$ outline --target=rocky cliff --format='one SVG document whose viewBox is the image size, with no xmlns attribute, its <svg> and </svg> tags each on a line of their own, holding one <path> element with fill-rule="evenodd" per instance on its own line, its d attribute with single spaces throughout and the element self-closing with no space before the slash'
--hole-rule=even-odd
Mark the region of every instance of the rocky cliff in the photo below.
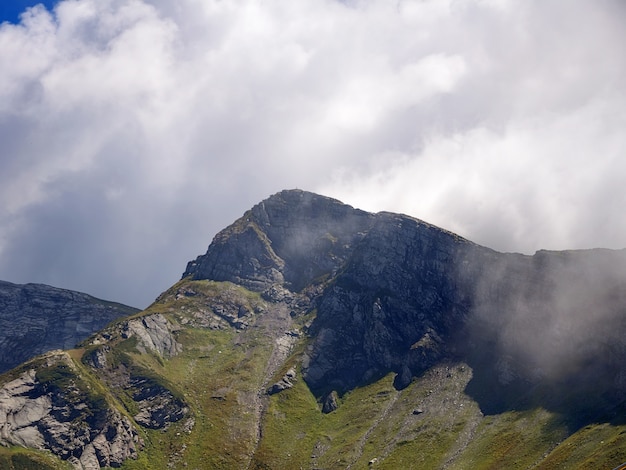
<svg viewBox="0 0 626 470">
<path fill-rule="evenodd" d="M 16 285 L 8 282 L 0 281 L 0 374 L 36 355 L 55 349 L 69 349 L 95 332 L 101 329 L 116 318 L 133 314 L 140 310 L 125 305 L 104 301 L 82 293 L 39 284 Z"/>
<path fill-rule="evenodd" d="M 541 251 L 532 256 L 497 252 L 415 218 L 399 214 L 363 212 L 329 198 L 298 190 L 280 192 L 259 203 L 214 238 L 206 253 L 188 264 L 182 279 L 145 311 L 115 322 L 68 353 L 54 353 L 24 365 L 0 377 L 0 441 L 18 456 L 14 446 L 48 450 L 80 469 L 122 464 L 127 468 L 391 468 L 613 468 L 626 460 L 626 251 L 621 250 Z"/>
<path fill-rule="evenodd" d="M 119 466 L 128 458 L 136 458 L 138 449 L 143 445 L 129 419 L 107 403 L 106 395 L 91 387 L 88 381 L 81 377 L 72 359 L 64 352 L 49 353 L 35 362 L 30 362 L 23 371 L 0 388 L 0 442 L 5 445 L 14 445 L 50 451 L 80 469 L 90 469 L 108 466 Z"/>
</svg>

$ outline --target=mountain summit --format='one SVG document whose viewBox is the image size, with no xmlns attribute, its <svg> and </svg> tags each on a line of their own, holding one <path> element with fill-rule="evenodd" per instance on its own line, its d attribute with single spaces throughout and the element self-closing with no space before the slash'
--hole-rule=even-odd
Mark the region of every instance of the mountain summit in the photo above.
<svg viewBox="0 0 626 470">
<path fill-rule="evenodd" d="M 622 366 L 626 357 L 626 250 L 541 251 L 532 256 L 496 252 L 420 220 L 400 214 L 364 212 L 332 199 L 301 190 L 280 192 L 259 203 L 215 236 L 206 253 L 189 262 L 181 280 L 145 311 L 112 324 L 82 344 L 78 350 L 51 353 L 24 364 L 0 378 L 0 443 L 50 451 L 80 469 L 118 465 L 128 468 L 479 468 L 613 468 L 626 460 L 626 377 Z M 40 454 L 19 454 L 40 460 Z"/>
<path fill-rule="evenodd" d="M 473 350 L 491 346 L 504 383 L 517 379 L 562 382 L 576 374 L 613 366 L 616 376 L 621 371 L 620 359 L 605 349 L 607 344 L 620 348 L 626 310 L 626 250 L 587 250 L 560 252 L 541 251 L 533 256 L 499 253 L 473 243 L 457 235 L 414 218 L 391 213 L 370 214 L 329 198 L 303 191 L 293 190 L 279 192 L 252 208 L 244 216 L 216 236 L 206 254 L 189 263 L 182 278 L 230 281 L 267 296 L 278 289 L 298 297 L 300 306 L 317 310 L 310 331 L 315 338 L 306 355 L 304 374 L 314 392 L 346 391 L 392 371 L 398 374 L 394 383 L 400 389 L 438 360 L 465 354 L 473 357 Z M 626 385 L 617 380 L 616 392 Z"/>
<path fill-rule="evenodd" d="M 239 283 L 254 290 L 261 291 L 277 283 L 297 293 L 318 278 L 335 274 L 343 266 L 357 244 L 374 224 L 375 216 L 353 208 L 333 199 L 298 190 L 281 192 L 256 205 L 241 218 L 216 236 L 206 254 L 189 263 L 183 277 L 191 276 L 195 279 L 209 279 Z"/>
</svg>

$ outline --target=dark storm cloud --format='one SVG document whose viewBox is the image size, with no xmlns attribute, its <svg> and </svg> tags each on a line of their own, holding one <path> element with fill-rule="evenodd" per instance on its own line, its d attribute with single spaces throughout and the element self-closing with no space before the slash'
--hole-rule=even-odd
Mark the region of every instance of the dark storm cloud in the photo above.
<svg viewBox="0 0 626 470">
<path fill-rule="evenodd" d="M 350 2 L 206 1 L 81 0 L 60 2 L 52 12 L 37 7 L 23 16 L 21 25 L 0 25 L 0 278 L 15 282 L 46 282 L 143 307 L 179 277 L 187 261 L 204 252 L 213 235 L 261 199 L 281 189 L 297 187 L 323 192 L 364 208 L 407 212 L 496 248 L 525 251 L 595 245 L 622 246 L 626 229 L 619 212 L 625 202 L 621 184 L 624 167 L 626 111 L 623 6 L 619 1 L 402 1 L 393 4 L 377 0 Z"/>
</svg>

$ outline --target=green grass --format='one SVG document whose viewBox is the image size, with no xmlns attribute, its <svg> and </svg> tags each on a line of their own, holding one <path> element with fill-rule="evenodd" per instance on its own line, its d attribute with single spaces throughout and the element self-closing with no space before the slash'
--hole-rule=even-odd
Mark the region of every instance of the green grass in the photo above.
<svg viewBox="0 0 626 470">
<path fill-rule="evenodd" d="M 612 469 L 626 461 L 626 425 L 614 426 L 605 423 L 586 426 L 565 440 L 548 455 L 539 468 L 545 469 L 572 468 L 584 469 L 589 468 L 600 468 Z"/>
<path fill-rule="evenodd" d="M 6 448 L 0 446 L 0 469 L 5 470 L 71 470 L 72 466 L 68 463 L 64 462 L 48 453 L 40 451 L 33 450 L 14 447 Z"/>
<path fill-rule="evenodd" d="M 472 440 L 467 447 L 464 452 L 451 468 L 458 469 L 468 468 L 485 469 L 517 468 L 522 469 L 530 468 L 542 459 L 543 455 L 548 452 L 562 440 L 566 433 L 566 426 L 558 421 L 552 414 L 544 410 L 537 409 L 520 412 L 512 411 L 484 418 L 478 427 Z"/>
</svg>

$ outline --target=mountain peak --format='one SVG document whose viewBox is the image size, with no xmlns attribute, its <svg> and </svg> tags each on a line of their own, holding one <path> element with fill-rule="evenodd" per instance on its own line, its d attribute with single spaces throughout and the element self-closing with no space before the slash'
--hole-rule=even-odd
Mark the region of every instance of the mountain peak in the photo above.
<svg viewBox="0 0 626 470">
<path fill-rule="evenodd" d="M 296 292 L 316 278 L 330 275 L 341 267 L 351 252 L 353 247 L 371 227 L 375 219 L 374 215 L 353 208 L 334 199 L 299 190 L 286 190 L 272 196 L 256 205 L 231 225 L 216 235 L 206 254 L 189 263 L 183 277 L 191 276 L 195 279 L 207 279 L 236 282 L 254 290 L 261 291 L 274 284 L 282 284 Z"/>
<path fill-rule="evenodd" d="M 306 206 L 314 202 L 329 204 L 336 204 L 345 206 L 348 205 L 336 199 L 305 190 L 297 189 L 284 189 L 270 196 L 261 202 L 260 204 L 270 204 L 282 202 L 293 207 L 305 205 Z"/>
<path fill-rule="evenodd" d="M 194 279 L 205 279 L 236 282 L 256 291 L 262 291 L 275 284 L 279 284 L 295 292 L 313 281 L 334 276 L 345 264 L 358 244 L 376 227 L 377 238 L 386 236 L 397 228 L 408 227 L 407 236 L 413 236 L 414 231 L 423 232 L 425 236 L 438 236 L 464 243 L 470 243 L 457 235 L 409 216 L 387 212 L 375 214 L 356 209 L 335 199 L 296 189 L 278 192 L 253 207 L 231 225 L 217 234 L 205 254 L 188 264 L 182 278 L 190 276 Z"/>
<path fill-rule="evenodd" d="M 596 362 L 577 350 L 572 352 L 558 333 L 519 327 L 515 338 L 512 332 L 501 333 L 502 324 L 514 325 L 530 315 L 538 325 L 542 322 L 587 325 L 577 332 L 594 344 L 599 340 L 589 332 L 613 335 L 603 329 L 603 323 L 584 322 L 583 303 L 570 302 L 577 292 L 586 290 L 588 299 L 596 299 L 598 314 L 590 317 L 611 320 L 617 315 L 619 304 L 604 298 L 608 285 L 623 286 L 626 261 L 620 251 L 590 250 L 575 253 L 542 251 L 533 256 L 500 253 L 473 243 L 455 234 L 412 217 L 388 212 L 370 213 L 352 207 L 337 200 L 301 190 L 285 190 L 271 196 L 253 207 L 234 223 L 217 234 L 206 253 L 189 263 L 183 277 L 195 280 L 229 281 L 272 298 L 271 291 L 282 290 L 307 296 L 306 301 L 317 314 L 310 330 L 315 337 L 304 364 L 304 372 L 308 385 L 320 395 L 335 390 L 343 392 L 392 371 L 396 373 L 395 386 L 402 388 L 429 367 L 445 358 L 452 358 L 463 346 L 451 340 L 467 333 L 478 342 L 499 343 L 507 355 L 519 364 L 514 374 L 520 380 L 535 380 L 537 369 L 552 381 L 558 368 L 575 355 L 577 364 Z M 597 273 L 594 280 L 577 271 Z M 543 359 L 543 351 L 551 355 L 551 360 Z"/>
</svg>

